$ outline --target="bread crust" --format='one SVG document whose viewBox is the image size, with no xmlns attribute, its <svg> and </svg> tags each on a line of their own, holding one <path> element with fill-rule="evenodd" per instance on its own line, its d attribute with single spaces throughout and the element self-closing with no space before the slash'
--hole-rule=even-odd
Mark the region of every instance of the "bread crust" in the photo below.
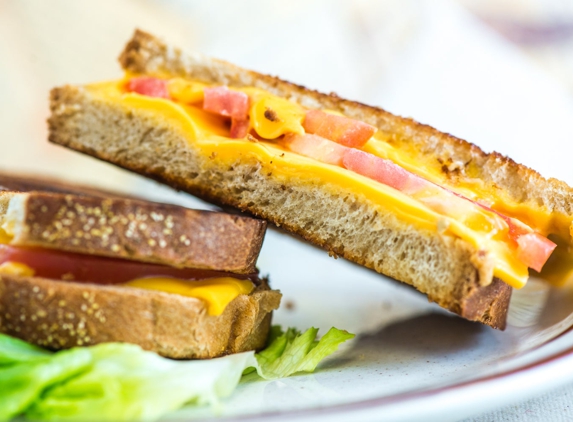
<svg viewBox="0 0 573 422">
<path fill-rule="evenodd" d="M 249 295 L 240 295 L 229 304 L 220 316 L 208 315 L 205 304 L 198 299 L 156 291 L 117 286 L 106 286 L 0 274 L 0 332 L 10 335 L 49 349 L 57 350 L 108 342 L 128 342 L 167 357 L 179 359 L 206 359 L 256 349 L 264 347 L 270 326 L 272 311 L 279 308 L 281 293 L 270 289 L 265 280 Z"/>
<path fill-rule="evenodd" d="M 193 210 L 178 206 L 117 197 L 93 197 L 41 192 L 11 194 L 11 202 L 18 200 L 17 216 L 12 216 L 13 236 L 11 244 L 19 246 L 30 246 L 154 263 L 177 267 L 194 268 L 248 274 L 256 272 L 256 261 L 261 248 L 267 223 L 257 219 L 217 212 Z"/>
</svg>

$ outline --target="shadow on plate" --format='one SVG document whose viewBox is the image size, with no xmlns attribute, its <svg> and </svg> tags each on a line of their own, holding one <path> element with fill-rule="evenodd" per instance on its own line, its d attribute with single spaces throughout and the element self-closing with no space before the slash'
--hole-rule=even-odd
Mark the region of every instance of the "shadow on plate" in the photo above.
<svg viewBox="0 0 573 422">
<path fill-rule="evenodd" d="M 366 365 L 375 361 L 381 364 L 385 361 L 397 363 L 403 360 L 422 359 L 429 362 L 437 358 L 441 359 L 463 351 L 469 351 L 483 347 L 484 342 L 495 341 L 491 328 L 450 315 L 439 313 L 431 313 L 405 320 L 384 327 L 379 331 L 372 334 L 364 334 L 357 337 L 352 347 L 341 356 L 327 362 L 322 366 L 322 370 L 344 366 L 353 362 L 358 366 Z"/>
</svg>

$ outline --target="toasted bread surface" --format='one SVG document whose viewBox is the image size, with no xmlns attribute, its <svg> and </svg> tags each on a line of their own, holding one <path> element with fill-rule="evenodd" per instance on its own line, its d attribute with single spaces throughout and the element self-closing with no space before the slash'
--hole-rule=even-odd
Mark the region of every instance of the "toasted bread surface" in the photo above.
<svg viewBox="0 0 573 422">
<path fill-rule="evenodd" d="M 422 230 L 397 218 L 392 211 L 354 191 L 344 189 L 334 183 L 325 184 L 306 175 L 286 180 L 278 175 L 264 171 L 260 162 L 243 162 L 239 156 L 231 166 L 202 155 L 187 142 L 186 135 L 149 112 L 129 109 L 115 102 L 96 98 L 85 89 L 67 86 L 52 91 L 52 115 L 49 121 L 51 141 L 134 171 L 216 203 L 233 206 L 270 221 L 338 255 L 412 285 L 442 306 L 470 320 L 479 321 L 497 328 L 504 328 L 511 287 L 493 277 L 493 261 L 487 251 L 481 251 L 461 239 L 427 230 Z"/>
<path fill-rule="evenodd" d="M 179 359 L 200 359 L 216 357 L 264 347 L 270 326 L 272 311 L 279 307 L 281 295 L 278 291 L 270 290 L 265 280 L 249 295 L 241 295 L 234 299 L 219 316 L 208 315 L 206 306 L 201 300 L 178 295 L 129 287 L 109 286 L 59 281 L 33 277 L 22 277 L 0 274 L 0 331 L 40 346 L 56 350 L 108 342 L 126 342 L 140 345 L 143 349 L 153 351 L 167 357 Z"/>
<path fill-rule="evenodd" d="M 264 221 L 225 213 L 193 210 L 177 206 L 117 197 L 110 198 L 39 192 L 20 193 L 0 192 L 0 223 L 5 222 L 5 227 L 10 227 L 11 245 L 50 248 L 72 252 L 122 258 L 179 267 L 196 268 L 246 274 L 255 272 L 256 260 L 261 248 L 266 226 Z M 9 198 L 7 207 L 2 198 Z"/>
</svg>

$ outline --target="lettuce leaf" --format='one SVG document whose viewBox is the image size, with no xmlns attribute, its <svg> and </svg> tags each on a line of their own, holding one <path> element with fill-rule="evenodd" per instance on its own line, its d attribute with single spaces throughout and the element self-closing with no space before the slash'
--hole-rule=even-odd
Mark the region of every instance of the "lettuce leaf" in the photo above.
<svg viewBox="0 0 573 422">
<path fill-rule="evenodd" d="M 38 401 L 42 392 L 49 387 L 63 382 L 80 373 L 89 369 L 92 361 L 90 353 L 83 349 L 74 349 L 32 361 L 13 364 L 0 367 L 0 420 L 7 420 L 22 413 L 32 404 Z M 23 348 L 23 354 L 27 360 L 31 355 L 25 356 L 27 348 Z M 15 352 L 14 348 L 10 352 Z"/>
<path fill-rule="evenodd" d="M 198 405 L 217 403 L 218 398 L 227 396 L 232 393 L 239 382 L 243 369 L 252 363 L 253 353 L 249 352 L 216 359 L 200 361 L 177 361 L 164 358 L 152 352 L 143 351 L 139 346 L 115 343 L 107 343 L 87 348 L 93 357 L 94 363 L 91 370 L 47 391 L 40 400 L 36 401 L 26 413 L 27 417 L 34 420 L 95 420 L 101 421 L 140 420 L 154 420 L 168 412 L 179 408 L 190 401 Z"/>
<path fill-rule="evenodd" d="M 41 348 L 30 344 L 22 340 L 2 334 L 0 334 L 0 367 L 11 364 L 25 362 L 30 362 L 47 359 L 52 355 L 52 353 Z"/>
<path fill-rule="evenodd" d="M 326 357 L 335 352 L 340 344 L 355 337 L 355 335 L 333 327 L 319 341 L 315 340 L 319 329 L 312 327 L 302 334 L 294 328 L 290 328 L 284 333 L 279 326 L 274 326 L 270 333 L 268 346 L 255 356 L 257 363 L 255 369 L 260 377 L 268 380 L 287 377 L 296 373 L 305 372 L 313 372 L 321 361 Z"/>
<path fill-rule="evenodd" d="M 319 341 L 315 340 L 318 329 L 312 328 L 303 333 L 291 328 L 284 332 L 276 325 L 269 334 L 268 347 L 259 353 L 247 352 L 210 360 L 192 361 L 176 361 L 142 350 L 139 346 L 120 343 L 110 343 L 52 353 L 0 333 L 0 421 L 22 414 L 33 420 L 153 420 L 188 403 L 196 405 L 213 405 L 233 392 L 247 368 L 265 379 L 275 379 L 301 372 L 313 372 L 321 360 L 335 351 L 342 342 L 355 336 L 347 332 L 333 328 Z"/>
</svg>

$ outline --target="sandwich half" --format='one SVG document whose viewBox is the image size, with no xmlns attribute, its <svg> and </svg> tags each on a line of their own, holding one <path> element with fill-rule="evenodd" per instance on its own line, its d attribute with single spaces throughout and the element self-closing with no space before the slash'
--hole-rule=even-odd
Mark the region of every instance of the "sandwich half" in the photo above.
<svg viewBox="0 0 573 422">
<path fill-rule="evenodd" d="M 191 210 L 181 207 L 113 196 L 92 189 L 83 195 L 33 191 L 0 190 L 0 332 L 55 350 L 107 342 L 129 342 L 171 358 L 210 358 L 264 347 L 270 327 L 272 311 L 279 307 L 281 294 L 270 289 L 266 280 L 259 277 L 255 264 L 261 247 L 266 225 L 260 220 L 222 213 Z M 0 177 L 0 184 L 16 189 L 34 186 L 33 182 Z M 60 184 L 55 189 L 78 191 L 82 188 Z"/>
<path fill-rule="evenodd" d="M 187 54 L 142 31 L 137 31 L 119 58 L 126 76 L 119 80 L 83 86 L 63 86 L 51 92 L 50 141 L 99 158 L 218 204 L 235 207 L 280 226 L 337 255 L 414 286 L 443 307 L 467 319 L 504 329 L 512 287 L 521 288 L 527 281 L 530 268 L 540 271 L 558 244 L 570 245 L 573 190 L 561 181 L 544 179 L 538 173 L 498 154 L 486 154 L 476 146 L 409 119 L 398 117 L 383 110 L 318 92 L 198 54 Z"/>
</svg>

